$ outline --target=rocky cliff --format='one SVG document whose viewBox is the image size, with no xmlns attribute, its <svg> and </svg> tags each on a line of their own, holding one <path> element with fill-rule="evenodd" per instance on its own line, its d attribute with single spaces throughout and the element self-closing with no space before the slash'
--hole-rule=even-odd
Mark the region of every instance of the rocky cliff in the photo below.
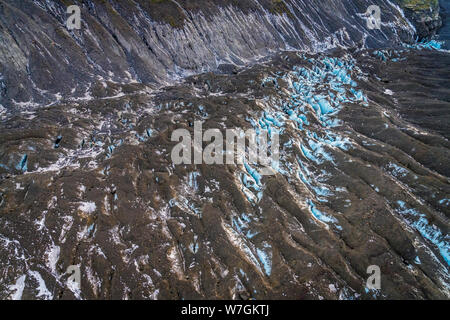
<svg viewBox="0 0 450 320">
<path fill-rule="evenodd" d="M 104 81 L 166 84 L 186 75 L 214 70 L 221 64 L 243 65 L 284 49 L 301 49 L 316 52 L 340 46 L 352 46 L 360 42 L 369 47 L 386 46 L 413 39 L 413 28 L 404 18 L 400 9 L 387 0 L 335 0 L 331 1 L 313 0 L 250 0 L 246 1 L 224 0 L 175 1 L 119 0 L 104 1 L 96 0 L 71 1 L 61 0 L 0 0 L 0 39 L 1 43 L 0 60 L 1 91 L 0 104 L 7 108 L 14 106 L 23 108 L 52 103 L 63 97 L 89 97 L 94 89 Z M 381 30 L 368 30 L 364 13 L 371 4 L 378 4 L 382 11 L 383 24 Z M 65 26 L 67 6 L 74 3 L 81 6 L 82 25 L 80 30 L 69 31 Z"/>
</svg>

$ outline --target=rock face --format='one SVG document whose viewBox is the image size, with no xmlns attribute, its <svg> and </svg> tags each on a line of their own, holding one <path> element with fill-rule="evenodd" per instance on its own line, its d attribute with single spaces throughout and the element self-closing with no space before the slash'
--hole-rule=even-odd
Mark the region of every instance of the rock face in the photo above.
<svg viewBox="0 0 450 320">
<path fill-rule="evenodd" d="M 417 35 L 420 39 L 430 38 L 432 36 L 436 34 L 436 33 L 442 25 L 442 20 L 440 14 L 440 9 L 439 0 L 397 0 L 400 4 L 404 10 L 406 16 L 414 25 L 416 29 Z"/>
<path fill-rule="evenodd" d="M 166 84 L 187 75 L 216 70 L 220 64 L 235 64 L 241 66 L 284 49 L 301 49 L 316 52 L 342 45 L 352 46 L 360 42 L 370 47 L 387 46 L 414 38 L 412 28 L 402 16 L 401 11 L 388 0 L 335 0 L 331 1 L 313 0 L 251 0 L 247 1 L 219 0 L 179 1 L 172 0 L 156 1 L 139 0 L 83 1 L 73 1 L 81 6 L 82 25 L 81 30 L 69 31 L 65 26 L 68 15 L 66 11 L 68 1 L 22 0 L 1 0 L 0 5 L 0 30 L 1 34 L 0 71 L 2 86 L 0 104 L 7 108 L 11 106 L 29 106 L 47 104 L 58 101 L 61 96 L 83 97 L 89 94 L 92 88 L 107 80 L 122 82 L 136 81 L 143 83 Z M 364 14 L 369 6 L 375 3 L 381 7 L 384 22 L 382 32 L 368 29 Z"/>
<path fill-rule="evenodd" d="M 387 48 L 341 48 L 362 41 L 369 47 L 385 47 L 413 37 L 413 29 L 390 1 L 373 1 L 385 9 L 383 30 L 366 30 L 366 22 L 357 13 L 364 12 L 370 1 L 194 1 L 82 1 L 83 29 L 69 33 L 63 26 L 66 1 L 34 1 L 0 1 L 2 88 L 2 105 L 0 109 L 0 299 L 415 299 L 450 299 L 450 241 L 449 236 L 450 196 L 450 55 L 433 43 Z M 181 128 L 193 136 L 197 121 L 206 129 L 255 129 L 260 139 L 265 132 L 279 133 L 280 160 L 272 164 L 272 175 L 260 176 L 261 166 L 255 162 L 228 164 L 175 164 L 172 157 L 174 131 Z M 379 266 L 382 286 L 377 290 L 367 286 L 368 266 Z M 80 269 L 80 285 L 68 280 L 68 270 Z M 249 156 L 247 148 L 236 156 Z"/>
</svg>

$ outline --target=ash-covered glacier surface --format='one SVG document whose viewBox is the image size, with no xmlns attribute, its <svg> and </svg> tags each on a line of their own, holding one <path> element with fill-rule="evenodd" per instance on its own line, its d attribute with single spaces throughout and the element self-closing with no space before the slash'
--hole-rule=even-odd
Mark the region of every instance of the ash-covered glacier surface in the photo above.
<svg viewBox="0 0 450 320">
<path fill-rule="evenodd" d="M 287 11 L 275 12 L 263 1 L 248 2 L 260 7 L 255 11 L 252 7 L 217 11 L 215 7 L 186 8 L 187 1 L 177 2 L 186 18 L 181 26 L 174 20 L 170 25 L 178 31 L 160 35 L 169 26 L 148 14 L 133 1 L 82 1 L 90 14 L 85 29 L 72 47 L 55 45 L 54 52 L 36 50 L 53 59 L 36 60 L 18 35 L 22 13 L 31 9 L 20 2 L 2 1 L 2 26 L 9 23 L 10 45 L 0 55 L 5 73 L 0 120 L 0 299 L 448 299 L 450 295 L 450 239 L 449 235 L 450 195 L 450 55 L 436 41 L 402 44 L 414 35 L 414 28 L 391 1 L 375 1 L 388 7 L 392 22 L 384 27 L 384 34 L 361 30 L 365 26 L 339 19 L 348 34 L 327 43 L 325 35 L 331 29 L 337 31 L 342 27 L 321 12 L 315 19 L 312 8 L 322 8 L 324 2 L 285 1 Z M 177 128 L 193 133 L 196 121 L 206 129 L 253 128 L 257 133 L 278 132 L 280 139 L 280 161 L 273 166 L 274 175 L 261 175 L 259 164 L 246 162 L 241 165 L 174 165 L 170 155 L 176 143 L 170 137 Z M 11 74 L 25 66 L 41 66 L 44 60 L 49 68 L 41 77 L 56 74 L 52 67 L 61 70 L 62 78 L 54 80 L 62 86 L 42 89 L 33 72 Z M 112 42 L 98 42 L 117 54 L 116 58 L 92 56 L 97 52 L 87 48 L 97 32 L 110 35 Z M 52 16 L 38 15 L 33 19 L 63 19 L 59 2 L 34 0 L 34 4 Z M 381 289 L 367 289 L 368 266 L 381 267 Z M 365 12 L 365 1 L 332 1 L 337 13 L 344 4 L 347 11 Z M 78 56 L 78 74 L 66 73 L 61 67 L 68 53 Z M 80 268 L 81 286 L 68 282 L 70 266 Z M 112 9 L 122 14 L 114 18 L 138 29 L 126 33 L 107 12 Z M 250 48 L 239 48 L 243 41 L 232 41 L 243 25 L 251 29 L 241 33 Z M 143 43 L 131 36 L 145 30 L 148 48 L 135 49 Z M 258 43 L 254 29 L 274 27 Z M 140 61 L 154 45 L 163 50 L 148 60 Z M 310 22 L 312 35 L 296 38 L 292 30 L 306 30 Z M 193 53 L 186 50 L 195 33 L 203 40 L 191 41 Z M 230 28 L 226 16 L 241 22 Z M 18 10 L 21 14 L 4 16 L 6 10 Z M 209 19 L 200 16 L 207 10 L 215 14 Z M 17 80 L 21 91 L 11 91 Z M 41 42 L 48 28 L 34 33 L 43 36 Z M 225 34 L 216 36 L 220 25 Z M 144 82 L 144 74 L 155 77 Z"/>
</svg>

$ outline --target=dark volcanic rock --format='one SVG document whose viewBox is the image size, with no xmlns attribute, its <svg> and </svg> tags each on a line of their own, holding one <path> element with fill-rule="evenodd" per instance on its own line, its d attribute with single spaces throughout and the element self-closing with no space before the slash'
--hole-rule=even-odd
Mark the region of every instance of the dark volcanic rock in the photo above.
<svg viewBox="0 0 450 320">
<path fill-rule="evenodd" d="M 304 49 L 316 52 L 342 45 L 351 46 L 363 42 L 370 47 L 384 46 L 413 39 L 413 31 L 400 12 L 386 0 L 337 0 L 331 1 L 313 0 L 290 0 L 286 1 L 258 0 L 243 1 L 225 0 L 175 1 L 121 0 L 103 1 L 97 0 L 73 1 L 81 6 L 82 25 L 80 30 L 69 31 L 65 26 L 67 1 L 57 0 L 0 0 L 0 31 L 1 35 L 0 74 L 3 87 L 0 98 L 0 104 L 7 108 L 24 107 L 20 102 L 27 102 L 26 106 L 54 103 L 61 96 L 83 97 L 88 95 L 97 81 L 156 83 L 166 85 L 187 75 L 216 70 L 220 64 L 234 64 L 242 66 L 263 57 L 285 49 Z M 368 29 L 364 12 L 375 2 L 383 11 L 383 32 Z"/>
</svg>

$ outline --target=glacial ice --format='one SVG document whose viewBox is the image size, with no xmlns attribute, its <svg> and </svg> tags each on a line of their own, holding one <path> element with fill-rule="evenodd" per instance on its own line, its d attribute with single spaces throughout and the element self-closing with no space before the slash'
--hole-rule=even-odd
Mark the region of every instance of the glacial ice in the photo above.
<svg viewBox="0 0 450 320">
<path fill-rule="evenodd" d="M 88 214 L 92 214 L 96 209 L 96 204 L 93 202 L 81 202 L 78 208 L 78 210 L 82 211 L 83 212 Z"/>
<path fill-rule="evenodd" d="M 310 211 L 315 219 L 321 222 L 326 224 L 326 225 L 330 224 L 330 223 L 335 225 L 337 229 L 341 230 L 342 228 L 338 225 L 337 224 L 338 221 L 333 217 L 326 215 L 316 208 L 315 204 L 310 200 L 308 200 L 308 203 Z"/>
<path fill-rule="evenodd" d="M 415 209 L 407 207 L 405 201 L 398 200 L 397 203 L 399 207 L 398 212 L 406 217 L 408 224 L 416 229 L 424 238 L 428 240 L 437 247 L 441 255 L 444 259 L 449 267 L 450 265 L 450 239 L 449 234 L 445 235 L 434 225 L 430 225 L 428 220 L 424 214 L 419 212 Z"/>
</svg>

